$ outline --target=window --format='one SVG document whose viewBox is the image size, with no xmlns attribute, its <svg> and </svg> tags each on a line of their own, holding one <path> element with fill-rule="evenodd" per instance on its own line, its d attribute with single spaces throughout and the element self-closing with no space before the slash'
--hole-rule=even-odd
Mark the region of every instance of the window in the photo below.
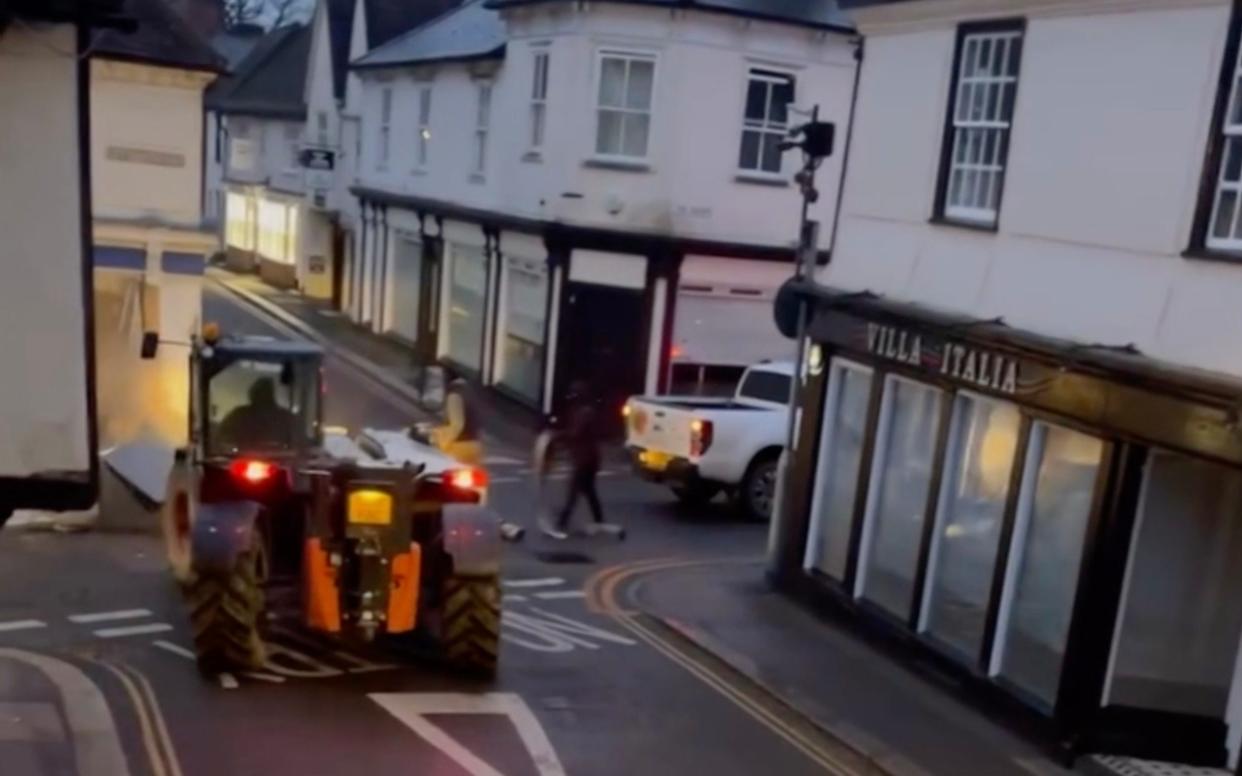
<svg viewBox="0 0 1242 776">
<path fill-rule="evenodd" d="M 1238 51 L 1239 24 L 1235 18 L 1230 35 L 1230 43 L 1226 50 L 1221 92 L 1218 99 L 1216 127 L 1210 172 L 1215 178 L 1210 216 L 1206 230 L 1206 246 L 1212 249 L 1232 251 L 1242 251 L 1242 155 L 1242 63 Z"/>
<path fill-rule="evenodd" d="M 642 159 L 647 156 L 650 131 L 655 68 L 654 59 L 640 55 L 616 53 L 604 53 L 600 59 L 600 65 L 596 152 L 599 156 Z"/>
<path fill-rule="evenodd" d="M 477 104 L 474 152 L 474 163 L 473 170 L 476 175 L 484 175 L 486 168 L 486 157 L 490 118 L 490 109 L 492 93 L 492 85 L 487 83 L 477 85 Z"/>
<path fill-rule="evenodd" d="M 391 126 L 393 107 L 393 89 L 384 87 L 381 94 L 381 110 L 379 136 L 379 147 L 378 166 L 381 170 L 386 168 L 390 158 Z"/>
<path fill-rule="evenodd" d="M 288 169 L 295 170 L 301 166 L 299 141 L 300 135 L 300 127 L 296 125 L 287 125 L 284 129 L 284 136 L 289 155 Z"/>
<path fill-rule="evenodd" d="M 1190 714 L 1225 719 L 1242 621 L 1242 608 L 1235 604 L 1242 596 L 1242 532 L 1237 529 L 1237 517 L 1242 511 L 1242 472 L 1219 464 L 1154 450 L 1148 461 L 1138 509 L 1106 695 L 1107 704 Z"/>
<path fill-rule="evenodd" d="M 791 389 L 791 380 L 790 376 L 774 372 L 754 370 L 748 373 L 738 392 L 740 398 L 784 405 L 789 401 Z"/>
<path fill-rule="evenodd" d="M 548 280 L 546 262 L 507 256 L 504 267 L 506 275 L 504 307 L 505 323 L 504 340 L 501 347 L 502 359 L 499 382 L 532 402 L 539 402 L 543 379 L 544 333 L 548 292 Z"/>
<path fill-rule="evenodd" d="M 789 75 L 761 70 L 750 70 L 744 110 L 739 167 L 742 171 L 779 175 L 782 167 L 782 155 L 779 145 L 787 135 L 789 120 L 789 107 L 795 99 L 795 79 Z"/>
<path fill-rule="evenodd" d="M 429 145 L 431 138 L 431 129 L 430 124 L 431 116 L 432 91 L 430 86 L 422 86 L 419 91 L 418 135 L 417 140 L 417 167 L 421 169 L 427 166 L 429 156 Z"/>
<path fill-rule="evenodd" d="M 977 660 L 982 647 L 993 578 L 1021 423 L 1021 415 L 1016 406 L 962 393 L 956 396 L 947 445 L 935 528 L 930 551 L 920 632 L 927 633 L 973 664 Z"/>
<path fill-rule="evenodd" d="M 447 247 L 451 254 L 448 284 L 448 340 L 446 350 L 448 357 L 459 365 L 474 370 L 480 370 L 484 338 L 485 301 L 487 294 L 488 261 L 483 248 L 449 243 Z"/>
<path fill-rule="evenodd" d="M 959 33 L 957 59 L 947 126 L 938 200 L 937 216 L 949 220 L 989 227 L 997 224 L 1017 87 L 1023 37 L 1022 23 L 964 27 Z"/>
<path fill-rule="evenodd" d="M 860 564 L 856 586 L 857 594 L 903 620 L 908 616 L 913 599 L 914 583 L 939 426 L 941 392 L 933 387 L 890 375 L 885 382 L 884 396 L 876 434 L 876 446 L 860 551 Z"/>
<path fill-rule="evenodd" d="M 1090 514 L 1092 510 L 1097 474 L 1103 458 L 1103 443 L 1095 437 L 1044 423 L 1033 424 L 1013 530 L 992 658 L 991 674 L 997 674 L 1052 708 L 1056 702 Z"/>
<path fill-rule="evenodd" d="M 824 423 L 813 504 L 812 520 L 804 566 L 820 571 L 841 582 L 845 578 L 870 397 L 873 377 L 870 369 L 834 359 L 830 372 L 828 393 L 824 411 Z"/>
<path fill-rule="evenodd" d="M 532 150 L 543 148 L 546 119 L 548 81 L 548 70 L 550 58 L 550 54 L 544 50 L 534 54 L 534 68 L 531 101 L 531 129 L 530 144 Z"/>
<path fill-rule="evenodd" d="M 326 111 L 317 111 L 317 127 L 318 141 L 320 145 L 328 145 L 328 116 Z"/>
</svg>

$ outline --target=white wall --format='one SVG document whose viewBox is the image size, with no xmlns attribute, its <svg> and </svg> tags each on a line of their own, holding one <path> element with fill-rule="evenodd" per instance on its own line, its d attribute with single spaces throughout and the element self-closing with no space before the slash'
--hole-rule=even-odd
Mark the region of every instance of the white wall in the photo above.
<svg viewBox="0 0 1242 776">
<path fill-rule="evenodd" d="M 0 378 L 0 476 L 23 476 L 56 470 L 86 472 L 91 460 L 88 438 L 86 347 L 84 328 L 80 152 L 75 31 L 71 25 L 28 27 L 20 24 L 9 27 L 0 38 L 0 151 L 0 234 L 5 235 L 0 252 L 0 350 L 5 362 Z"/>
<path fill-rule="evenodd" d="M 1180 257 L 1189 243 L 1229 17 L 1226 3 L 1170 3 L 1168 8 L 1106 13 L 1105 3 L 1088 16 L 1030 10 L 998 233 L 990 234 L 931 224 L 957 20 L 937 19 L 868 31 L 868 37 L 838 245 L 823 280 L 845 289 L 863 289 L 984 317 L 1002 316 L 1014 326 L 1091 343 L 1136 344 L 1144 353 L 1161 359 L 1242 375 L 1242 345 L 1226 334 L 1242 327 L 1242 269 Z M 930 14 L 946 5 L 927 3 L 917 12 Z M 886 18 L 897 18 L 899 9 L 883 9 Z"/>
<path fill-rule="evenodd" d="M 201 222 L 202 173 L 204 144 L 202 94 L 214 76 L 203 73 L 96 59 L 91 60 L 91 121 L 93 201 L 96 217 L 153 217 L 168 223 L 196 226 Z"/>
<path fill-rule="evenodd" d="M 628 6 L 600 5 L 586 9 L 536 8 L 512 16 L 507 58 L 495 76 L 486 180 L 470 180 L 476 110 L 475 83 L 466 65 L 445 65 L 424 69 L 416 75 L 433 80 L 431 159 L 425 172 L 414 173 L 417 89 L 414 71 L 365 72 L 362 79 L 363 158 L 358 177 L 364 185 L 531 217 L 620 229 L 768 245 L 792 245 L 796 240 L 801 196 L 794 186 L 779 188 L 735 181 L 748 65 L 791 69 L 797 78 L 797 105 L 821 104 L 821 117 L 846 128 L 854 73 L 853 47 L 841 36 L 702 13 L 676 14 Z M 658 58 L 648 172 L 595 169 L 585 164 L 595 153 L 596 50 L 602 46 L 656 52 Z M 550 53 L 547 131 L 542 161 L 529 158 L 529 103 L 533 73 L 532 44 L 544 45 Z M 821 199 L 813 214 L 824 224 L 823 242 L 829 239 L 842 154 L 838 153 L 820 169 Z M 378 170 L 378 123 L 382 88 L 395 90 L 391 158 L 386 170 Z M 791 177 L 795 164 L 791 157 L 785 169 Z"/>
</svg>

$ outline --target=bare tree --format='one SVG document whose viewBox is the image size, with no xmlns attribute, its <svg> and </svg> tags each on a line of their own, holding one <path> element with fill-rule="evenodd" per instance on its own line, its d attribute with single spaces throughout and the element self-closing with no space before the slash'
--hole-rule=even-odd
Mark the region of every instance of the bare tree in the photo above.
<svg viewBox="0 0 1242 776">
<path fill-rule="evenodd" d="M 224 0 L 224 28 L 231 28 L 241 25 L 255 23 L 259 21 L 265 10 L 267 0 Z"/>
<path fill-rule="evenodd" d="M 266 0 L 271 13 L 270 27 L 274 29 L 283 25 L 307 20 L 308 3 L 303 0 Z"/>
</svg>

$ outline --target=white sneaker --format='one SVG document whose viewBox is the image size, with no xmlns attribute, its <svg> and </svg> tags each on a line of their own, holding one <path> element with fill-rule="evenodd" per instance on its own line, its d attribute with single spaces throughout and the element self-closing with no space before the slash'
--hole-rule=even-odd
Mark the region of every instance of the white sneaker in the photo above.
<svg viewBox="0 0 1242 776">
<path fill-rule="evenodd" d="M 542 533 L 549 538 L 560 541 L 568 539 L 569 535 L 565 532 L 557 528 L 545 520 L 540 520 L 540 528 Z"/>
</svg>

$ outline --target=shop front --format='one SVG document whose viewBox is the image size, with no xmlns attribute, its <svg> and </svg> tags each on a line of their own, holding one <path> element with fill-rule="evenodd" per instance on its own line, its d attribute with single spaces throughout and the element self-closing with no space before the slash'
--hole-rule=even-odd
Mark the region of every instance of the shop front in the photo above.
<svg viewBox="0 0 1242 776">
<path fill-rule="evenodd" d="M 1242 381 L 1156 362 L 1131 351 L 1084 346 L 878 298 L 803 287 L 813 308 L 799 431 L 784 508 L 775 528 L 773 571 L 778 583 L 817 604 L 845 610 L 865 629 L 880 632 L 960 678 L 986 701 L 999 701 L 1071 753 L 1106 752 L 1236 767 L 1242 717 L 1239 647 L 1242 616 L 1242 435 L 1237 424 Z"/>
</svg>

